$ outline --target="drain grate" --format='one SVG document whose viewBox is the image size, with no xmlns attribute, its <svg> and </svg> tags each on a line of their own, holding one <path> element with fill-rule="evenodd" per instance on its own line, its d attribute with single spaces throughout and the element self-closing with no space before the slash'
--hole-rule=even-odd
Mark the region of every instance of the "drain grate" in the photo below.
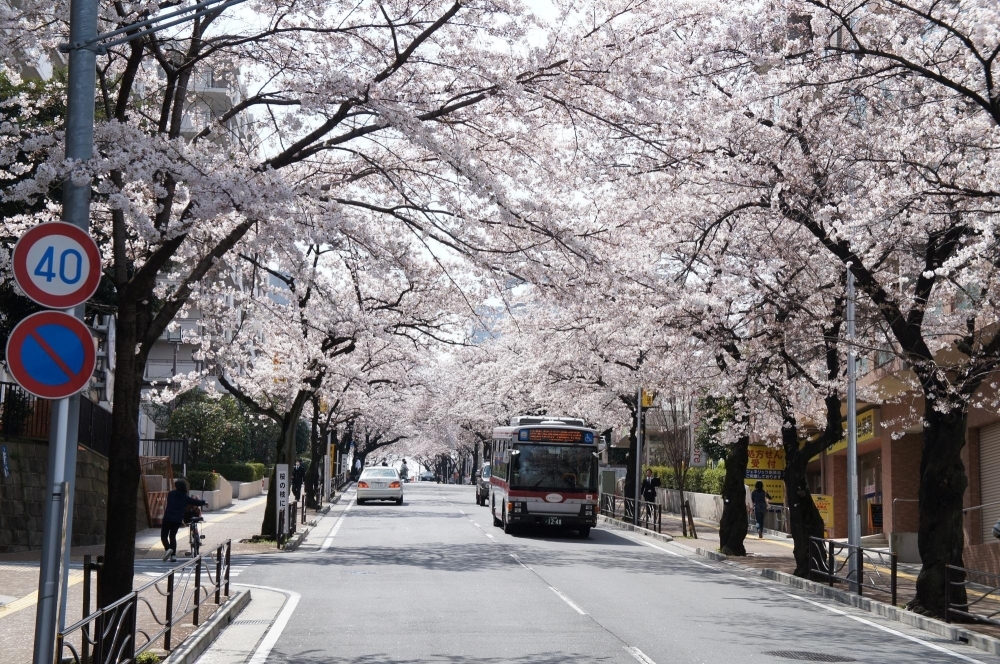
<svg viewBox="0 0 1000 664">
<path fill-rule="evenodd" d="M 854 662 L 858 660 L 853 658 L 816 652 L 804 651 L 770 651 L 763 654 L 786 659 L 801 661 L 824 662 Z"/>
<path fill-rule="evenodd" d="M 255 620 L 251 619 L 245 620 L 235 620 L 229 624 L 236 626 L 243 625 L 267 625 L 271 623 L 271 621 L 266 619 Z"/>
</svg>

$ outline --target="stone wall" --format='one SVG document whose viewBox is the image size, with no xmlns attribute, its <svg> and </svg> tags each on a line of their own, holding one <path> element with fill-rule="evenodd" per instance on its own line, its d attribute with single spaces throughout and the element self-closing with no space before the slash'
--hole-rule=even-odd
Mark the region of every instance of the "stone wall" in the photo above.
<svg viewBox="0 0 1000 664">
<path fill-rule="evenodd" d="M 48 446 L 44 442 L 0 441 L 8 450 L 10 477 L 5 477 L 0 471 L 0 553 L 24 551 L 40 548 L 43 528 L 43 515 L 45 498 Z M 107 491 L 107 459 L 81 446 L 78 450 L 73 522 L 73 546 L 84 546 L 104 543 Z"/>
</svg>

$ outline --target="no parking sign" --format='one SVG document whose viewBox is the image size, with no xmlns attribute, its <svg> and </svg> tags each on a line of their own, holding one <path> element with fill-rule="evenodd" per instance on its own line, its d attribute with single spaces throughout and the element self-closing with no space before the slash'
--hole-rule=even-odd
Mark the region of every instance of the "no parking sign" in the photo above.
<svg viewBox="0 0 1000 664">
<path fill-rule="evenodd" d="M 41 398 L 58 399 L 72 396 L 88 385 L 96 365 L 96 352 L 90 329 L 80 320 L 66 313 L 54 311 L 43 311 L 25 318 L 13 330 L 7 344 L 7 362 L 11 374 L 20 385 L 29 392 Z"/>
</svg>

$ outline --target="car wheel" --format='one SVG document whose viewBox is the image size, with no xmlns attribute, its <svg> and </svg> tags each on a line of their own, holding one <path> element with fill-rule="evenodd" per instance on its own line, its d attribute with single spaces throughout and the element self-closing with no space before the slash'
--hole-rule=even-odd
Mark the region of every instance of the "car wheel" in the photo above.
<svg viewBox="0 0 1000 664">
<path fill-rule="evenodd" d="M 403 503 L 403 497 L 401 497 L 395 500 L 395 501 L 397 505 L 402 505 Z"/>
<path fill-rule="evenodd" d="M 493 518 L 493 523 L 494 527 L 498 527 L 502 525 L 502 523 L 500 519 L 496 517 L 495 510 L 495 502 L 491 506 L 491 511 Z"/>
<path fill-rule="evenodd" d="M 589 538 L 591 528 L 588 526 L 582 527 L 578 529 L 579 538 L 584 539 Z"/>
</svg>

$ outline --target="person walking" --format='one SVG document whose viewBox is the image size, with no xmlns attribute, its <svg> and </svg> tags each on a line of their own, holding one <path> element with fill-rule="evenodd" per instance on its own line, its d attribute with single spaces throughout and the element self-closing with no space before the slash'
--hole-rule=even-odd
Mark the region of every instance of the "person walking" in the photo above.
<svg viewBox="0 0 1000 664">
<path fill-rule="evenodd" d="M 655 477 L 651 469 L 647 469 L 646 473 L 646 477 L 642 480 L 640 488 L 640 493 L 643 499 L 646 503 L 656 503 L 656 489 L 661 486 L 661 481 L 659 477 Z M 652 511 L 652 506 L 649 504 L 643 505 L 644 516 L 649 515 Z"/>
<path fill-rule="evenodd" d="M 755 488 L 751 493 L 751 501 L 758 532 L 759 539 L 763 539 L 764 519 L 771 497 L 764 489 L 762 480 L 755 483 Z"/>
<path fill-rule="evenodd" d="M 187 481 L 178 478 L 175 482 L 175 489 L 169 492 L 161 524 L 161 541 L 165 550 L 163 561 L 177 562 L 175 556 L 177 548 L 176 538 L 177 532 L 184 522 L 186 508 L 190 505 L 197 506 L 204 506 L 208 504 L 206 501 L 188 496 Z"/>
<path fill-rule="evenodd" d="M 404 482 L 408 481 L 408 474 L 409 472 L 406 460 L 404 458 L 401 465 L 400 472 L 400 477 Z"/>
<path fill-rule="evenodd" d="M 362 462 L 360 458 L 355 458 L 354 463 L 354 470 L 352 479 L 357 480 L 360 475 L 362 471 Z"/>
<path fill-rule="evenodd" d="M 301 490 L 305 477 L 305 469 L 300 460 L 296 459 L 292 473 L 292 490 L 297 502 L 301 499 Z"/>
</svg>

